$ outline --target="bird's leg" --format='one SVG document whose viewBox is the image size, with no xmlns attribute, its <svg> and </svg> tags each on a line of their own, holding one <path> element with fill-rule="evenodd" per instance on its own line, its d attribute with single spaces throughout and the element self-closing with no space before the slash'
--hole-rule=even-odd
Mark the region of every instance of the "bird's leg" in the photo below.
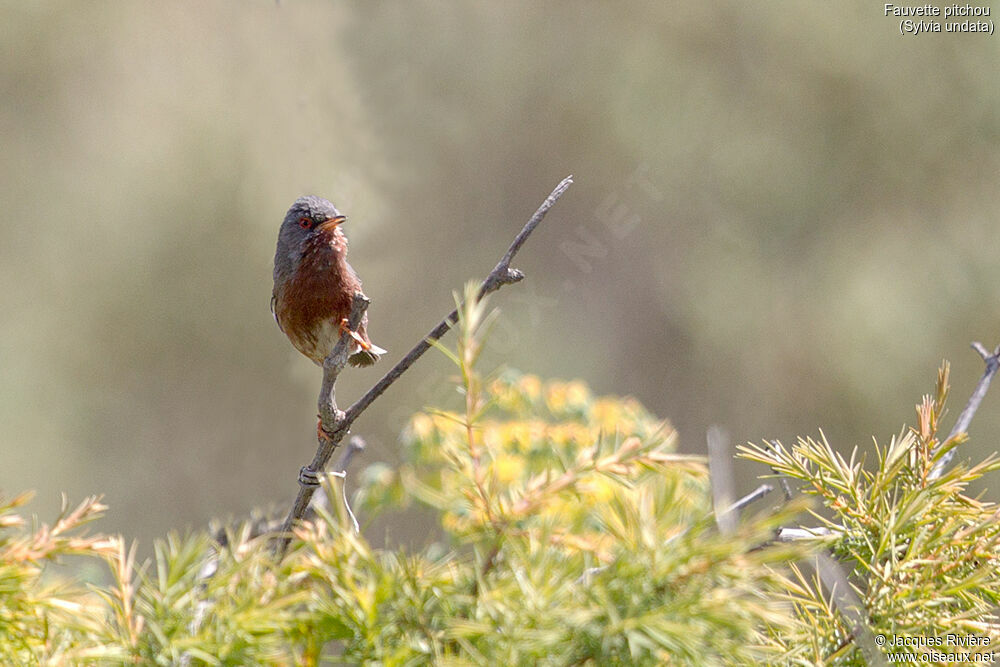
<svg viewBox="0 0 1000 667">
<path fill-rule="evenodd" d="M 341 321 L 339 331 L 341 336 L 346 332 L 360 345 L 363 350 L 371 350 L 371 344 L 364 340 L 357 332 L 350 329 L 349 326 L 349 322 L 347 318 L 343 318 Z"/>
</svg>

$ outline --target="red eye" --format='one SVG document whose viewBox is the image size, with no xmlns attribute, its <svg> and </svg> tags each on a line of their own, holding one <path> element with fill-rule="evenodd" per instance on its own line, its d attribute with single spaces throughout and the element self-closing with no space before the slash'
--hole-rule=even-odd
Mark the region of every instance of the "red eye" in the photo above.
<svg viewBox="0 0 1000 667">
<path fill-rule="evenodd" d="M 298 223 L 300 227 L 307 230 L 312 228 L 313 224 L 313 220 L 310 217 L 304 216 L 298 219 Z"/>
</svg>

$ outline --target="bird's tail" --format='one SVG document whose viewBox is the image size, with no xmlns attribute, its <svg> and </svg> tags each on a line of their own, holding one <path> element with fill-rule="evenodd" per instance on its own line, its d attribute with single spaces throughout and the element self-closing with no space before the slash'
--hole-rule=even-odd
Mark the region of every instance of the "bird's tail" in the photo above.
<svg viewBox="0 0 1000 667">
<path fill-rule="evenodd" d="M 386 354 L 386 350 L 372 343 L 370 349 L 360 349 L 349 357 L 348 361 L 352 366 L 363 367 L 372 365 L 379 360 L 381 355 Z"/>
</svg>

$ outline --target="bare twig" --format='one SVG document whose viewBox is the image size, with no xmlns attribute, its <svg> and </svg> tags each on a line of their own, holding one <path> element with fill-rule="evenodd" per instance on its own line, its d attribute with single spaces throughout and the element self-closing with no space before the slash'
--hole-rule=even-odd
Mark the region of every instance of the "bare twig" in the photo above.
<svg viewBox="0 0 1000 667">
<path fill-rule="evenodd" d="M 391 369 L 359 399 L 344 412 L 338 410 L 335 400 L 334 384 L 346 362 L 351 338 L 349 332 L 345 332 L 324 362 L 324 378 L 319 400 L 320 418 L 322 429 L 316 454 L 312 462 L 299 472 L 300 488 L 296 500 L 284 523 L 281 536 L 277 539 L 275 551 L 279 558 L 283 556 L 291 540 L 291 531 L 295 523 L 304 517 L 318 483 L 316 478 L 325 468 L 333 452 L 347 434 L 352 424 L 368 407 L 439 339 L 451 328 L 458 318 L 459 306 L 448 315 L 418 343 Z M 481 284 L 477 298 L 524 279 L 524 273 L 510 267 L 510 263 L 530 235 L 552 207 L 573 182 L 569 175 L 549 195 L 516 237 L 503 257 Z M 368 300 L 362 295 L 356 293 L 349 320 L 350 331 L 355 331 L 368 305 Z"/>
<path fill-rule="evenodd" d="M 756 501 L 765 497 L 773 490 L 773 486 L 765 483 L 756 488 L 756 489 L 735 502 L 725 511 L 729 514 L 736 515 L 748 506 Z"/>
<path fill-rule="evenodd" d="M 869 623 L 865 606 L 851 585 L 842 567 L 832 556 L 824 552 L 816 554 L 816 570 L 819 578 L 828 590 L 831 602 L 849 624 L 851 628 L 837 651 L 853 642 L 857 645 L 868 664 L 878 666 L 887 664 L 885 656 L 877 646 L 876 639 Z"/>
<path fill-rule="evenodd" d="M 510 268 L 510 262 L 530 235 L 552 207 L 573 182 L 570 175 L 556 187 L 536 211 L 514 240 L 504 256 L 482 283 L 478 295 L 479 299 L 505 285 L 518 282 L 524 278 L 524 274 L 519 270 Z M 456 308 L 443 320 L 401 360 L 367 392 L 346 410 L 345 428 L 350 426 L 353 421 L 430 347 L 433 342 L 441 338 L 457 320 L 459 309 Z"/>
<path fill-rule="evenodd" d="M 292 508 L 282 526 L 281 533 L 275 544 L 275 552 L 279 558 L 283 556 L 291 539 L 291 532 L 296 522 L 305 516 L 314 493 L 319 484 L 318 476 L 325 468 L 336 448 L 347 432 L 346 428 L 341 427 L 345 419 L 345 414 L 336 407 L 335 384 L 340 373 L 346 365 L 350 350 L 352 338 L 350 332 L 356 330 L 370 302 L 362 293 L 356 292 L 353 298 L 348 324 L 349 331 L 345 329 L 330 354 L 325 358 L 323 366 L 323 379 L 318 401 L 320 424 L 318 436 L 319 445 L 311 463 L 300 470 L 299 479 L 300 487 Z"/>
<path fill-rule="evenodd" d="M 941 441 L 939 447 L 961 433 L 966 433 L 989 388 L 990 384 L 1000 367 L 1000 345 L 991 353 L 980 342 L 972 342 L 971 347 L 976 350 L 985 362 L 986 367 L 966 406 L 960 414 L 948 437 Z M 844 533 L 841 528 L 816 527 L 810 528 L 786 528 L 778 529 L 775 539 L 779 542 L 789 542 L 833 539 L 841 537 Z M 954 457 L 954 448 L 942 456 L 928 475 L 929 479 L 938 479 Z M 791 498 L 791 490 L 785 478 L 781 477 L 787 500 Z M 781 447 L 779 441 L 770 441 L 770 446 L 777 449 Z"/>
<path fill-rule="evenodd" d="M 366 448 L 366 441 L 360 436 L 356 435 L 352 435 L 347 439 L 347 444 L 337 461 L 333 465 L 333 470 L 344 474 L 350 466 L 354 458 Z M 328 500 L 329 496 L 325 493 L 319 494 L 315 494 L 307 509 L 305 518 L 312 520 L 315 516 L 318 510 L 330 511 Z M 342 484 L 347 485 L 346 474 Z"/>
<path fill-rule="evenodd" d="M 971 347 L 979 353 L 986 365 L 983 375 L 977 384 L 966 406 L 960 414 L 947 438 L 940 443 L 939 447 L 961 433 L 967 433 L 970 425 L 988 390 L 994 376 L 1000 368 L 1000 345 L 991 354 L 979 341 L 971 343 Z M 955 450 L 953 449 L 943 455 L 928 475 L 929 479 L 938 479 L 954 457 Z"/>
<path fill-rule="evenodd" d="M 367 446 L 366 441 L 361 436 L 353 435 L 348 440 L 347 446 L 334 466 L 335 471 L 346 472 L 356 455 L 365 450 Z"/>
<path fill-rule="evenodd" d="M 805 540 L 812 540 L 833 538 L 842 536 L 842 532 L 825 527 L 814 527 L 812 528 L 780 528 L 777 533 L 776 537 L 776 541 L 781 542 L 793 542 Z"/>
</svg>

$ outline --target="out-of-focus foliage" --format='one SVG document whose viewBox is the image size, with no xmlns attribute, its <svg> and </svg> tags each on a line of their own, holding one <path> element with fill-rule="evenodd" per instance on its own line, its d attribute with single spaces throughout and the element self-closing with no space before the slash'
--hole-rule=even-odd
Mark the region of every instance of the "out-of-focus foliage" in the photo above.
<svg viewBox="0 0 1000 667">
<path fill-rule="evenodd" d="M 101 491 L 113 509 L 104 522 L 148 544 L 169 530 L 229 514 L 245 515 L 255 503 L 282 502 L 310 448 L 319 371 L 294 351 L 274 325 L 267 307 L 277 226 L 289 204 L 304 192 L 328 196 L 350 216 L 351 259 L 372 299 L 370 333 L 394 361 L 448 311 L 451 290 L 489 269 L 545 193 L 570 172 L 577 181 L 517 258 L 529 280 L 500 295 L 506 316 L 492 342 L 492 358 L 546 377 L 579 377 L 602 393 L 637 396 L 653 413 L 670 416 L 686 452 L 699 452 L 706 426 L 720 422 L 740 441 L 824 430 L 836 442 L 864 442 L 924 389 L 921 370 L 946 355 L 970 386 L 979 362 L 964 346 L 1000 332 L 1000 199 L 995 185 L 1000 168 L 1000 53 L 991 35 L 898 35 L 898 23 L 870 0 L 754 2 L 727 0 L 616 3 L 518 0 L 461 3 L 298 0 L 133 1 L 6 0 L 0 8 L 0 366 L 0 487 L 37 489 L 41 515 L 58 512 L 60 491 L 78 499 Z M 398 464 L 397 434 L 421 405 L 442 405 L 446 363 L 427 359 L 357 424 L 376 458 Z M 972 447 L 985 446 L 1000 434 L 1000 410 L 983 410 Z M 343 374 L 340 396 L 354 397 L 378 378 L 379 368 Z M 430 527 L 410 520 L 388 527 L 417 544 Z"/>
<path fill-rule="evenodd" d="M 789 621 L 785 607 L 773 604 L 778 576 L 768 566 L 785 562 L 792 550 L 781 546 L 758 548 L 788 516 L 788 511 L 742 523 L 738 534 L 722 538 L 715 529 L 704 461 L 672 453 L 674 434 L 669 424 L 655 419 L 634 399 L 597 398 L 583 382 L 546 381 L 509 371 L 493 378 L 480 378 L 475 367 L 489 323 L 482 303 L 462 310 L 458 349 L 445 352 L 457 365 L 464 409 L 424 413 L 413 417 L 405 437 L 408 462 L 394 479 L 383 472 L 373 476 L 362 495 L 368 505 L 396 506 L 396 499 L 416 499 L 437 510 L 449 544 L 468 556 L 449 555 L 436 586 L 448 588 L 448 621 L 398 626 L 399 640 L 412 651 L 496 664 L 633 662 L 657 664 L 669 658 L 693 664 L 722 663 L 745 664 L 767 658 L 761 632 L 768 623 L 780 628 Z M 356 641 L 356 658 L 385 658 Z"/>
<path fill-rule="evenodd" d="M 822 538 L 852 577 L 854 589 L 862 603 L 862 617 L 873 633 L 910 640 L 910 644 L 892 650 L 913 655 L 903 662 L 938 662 L 941 654 L 990 653 L 1000 640 L 1000 506 L 967 495 L 968 484 L 1000 469 L 1000 460 L 994 454 L 974 465 L 963 462 L 948 467 L 938 478 L 931 474 L 937 460 L 966 440 L 964 433 L 942 442 L 938 433 L 948 391 L 948 364 L 941 367 L 935 396 L 927 395 L 917 407 L 918 425 L 876 449 L 875 465 L 869 470 L 856 449 L 848 459 L 836 452 L 826 440 L 801 439 L 790 449 L 775 443 L 742 447 L 744 457 L 769 465 L 776 473 L 802 481 L 805 493 L 819 498 L 829 514 L 812 513 L 813 522 L 831 530 L 832 538 Z M 839 614 L 819 579 L 793 564 L 783 599 L 793 603 L 802 622 L 797 632 L 778 636 L 779 643 L 793 655 L 809 663 L 868 664 L 856 641 L 860 632 L 847 615 Z M 944 662 L 993 663 L 993 658 L 968 658 Z M 981 644 L 959 644 L 949 638 L 976 638 Z"/>
<path fill-rule="evenodd" d="M 89 498 L 71 510 L 64 500 L 63 510 L 54 524 L 31 526 L 15 511 L 30 499 L 30 494 L 22 494 L 10 499 L 0 499 L 0 665 L 43 665 L 76 664 L 84 658 L 120 658 L 127 654 L 116 641 L 94 642 L 95 636 L 110 639 L 104 616 L 106 609 L 100 600 L 80 586 L 44 577 L 46 564 L 67 556 L 80 556 L 114 561 L 123 551 L 121 538 L 87 537 L 81 527 L 99 516 L 106 509 L 97 498 Z"/>
<path fill-rule="evenodd" d="M 234 527 L 218 542 L 201 533 L 157 541 L 154 559 L 140 566 L 121 538 L 85 537 L 80 527 L 104 509 L 91 498 L 51 526 L 28 527 L 14 512 L 24 496 L 0 506 L 0 659 L 11 665 L 151 664 L 160 665 L 479 664 L 802 664 L 863 665 L 863 650 L 880 651 L 871 637 L 972 637 L 1000 641 L 994 610 L 1000 599 L 997 507 L 964 495 L 968 483 L 1000 467 L 995 457 L 973 466 L 958 464 L 934 480 L 933 463 L 965 437 L 939 443 L 937 433 L 947 391 L 947 369 L 940 375 L 937 395 L 918 406 L 918 426 L 879 451 L 873 470 L 838 456 L 824 440 L 743 448 L 744 455 L 804 484 L 805 495 L 766 512 L 740 516 L 732 532 L 717 527 L 704 460 L 674 453 L 671 425 L 654 418 L 635 399 L 594 396 L 583 382 L 550 381 L 508 370 L 486 378 L 475 369 L 492 319 L 470 285 L 460 316 L 457 348 L 438 347 L 458 369 L 459 407 L 414 415 L 405 435 L 406 462 L 398 469 L 371 466 L 354 504 L 362 517 L 419 503 L 432 511 L 440 527 L 438 538 L 420 551 L 374 548 L 355 529 L 337 476 L 327 478 L 327 508 L 297 528 L 289 555 L 276 564 L 266 538 L 252 538 L 249 523 Z M 42 564 L 72 554 L 108 564 L 110 584 L 85 587 L 44 575 Z M 784 542 L 775 538 L 804 511 L 808 494 L 817 497 L 834 518 L 809 514 L 832 533 L 822 539 Z M 858 604 L 850 609 L 822 576 L 810 574 L 815 550 L 832 547 L 844 589 L 849 581 Z"/>
<path fill-rule="evenodd" d="M 722 536 L 716 528 L 708 493 L 708 473 L 700 459 L 673 453 L 673 430 L 632 399 L 598 398 L 581 382 L 544 382 L 535 376 L 514 374 L 482 379 L 473 366 L 482 350 L 485 310 L 473 300 L 462 312 L 458 349 L 443 351 L 457 363 L 463 408 L 416 415 L 407 436 L 407 463 L 398 476 L 370 475 L 359 509 L 388 511 L 404 496 L 435 508 L 444 540 L 419 553 L 374 549 L 353 530 L 335 481 L 329 497 L 335 509 L 300 527 L 294 548 L 280 564 L 274 563 L 265 539 L 250 539 L 245 527 L 232 530 L 221 547 L 200 534 L 158 541 L 153 562 L 139 568 L 120 540 L 97 540 L 50 549 L 59 554 L 74 551 L 100 557 L 110 564 L 112 584 L 86 592 L 74 587 L 75 614 L 63 614 L 68 603 L 34 580 L 18 579 L 1 612 L 15 618 L 2 639 L 13 664 L 111 664 L 134 661 L 144 664 L 319 664 L 323 659 L 353 663 L 414 664 L 434 659 L 463 664 L 661 663 L 668 658 L 691 664 L 745 664 L 776 656 L 765 631 L 788 626 L 790 605 L 775 604 L 782 580 L 776 569 L 804 548 L 778 544 L 760 548 L 795 509 L 744 521 L 733 535 Z M 24 602 L 30 594 L 42 601 L 35 606 Z"/>
</svg>

